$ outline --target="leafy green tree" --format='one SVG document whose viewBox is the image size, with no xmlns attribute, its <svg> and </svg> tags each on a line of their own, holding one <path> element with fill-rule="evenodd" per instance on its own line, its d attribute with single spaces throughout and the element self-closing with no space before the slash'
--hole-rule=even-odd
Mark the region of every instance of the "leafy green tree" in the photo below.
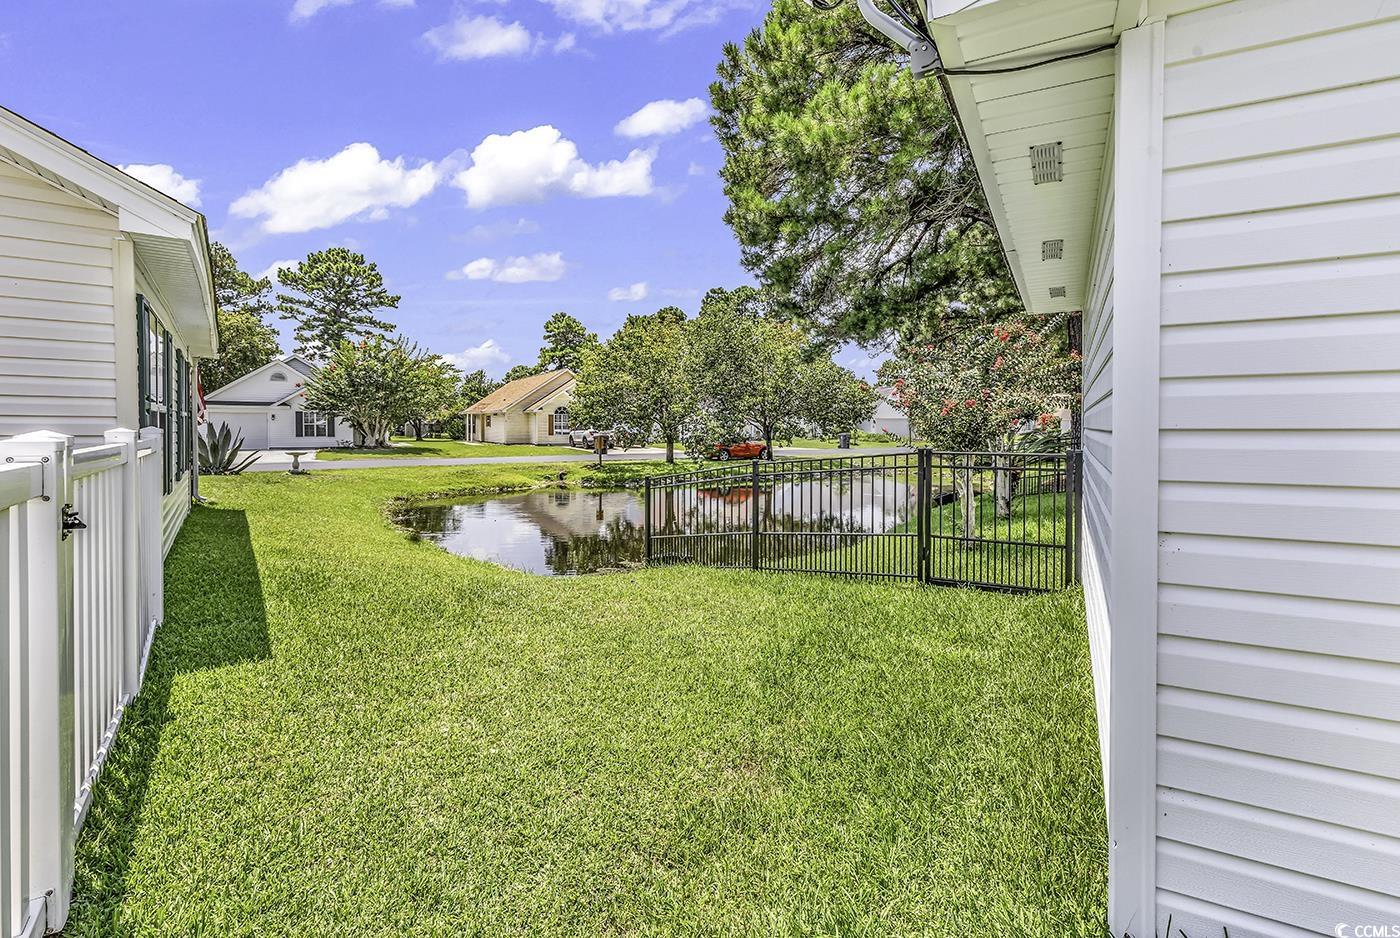
<svg viewBox="0 0 1400 938">
<path fill-rule="evenodd" d="M 425 424 L 444 421 L 462 411 L 465 406 L 460 396 L 461 374 L 457 368 L 437 354 L 417 353 L 415 357 L 417 387 L 409 410 L 408 421 L 413 427 L 415 439 L 422 440 Z"/>
<path fill-rule="evenodd" d="M 711 90 L 714 126 L 726 156 L 721 175 L 731 204 L 725 216 L 741 246 L 743 263 L 774 293 L 776 315 L 798 321 L 825 340 L 877 341 L 893 335 L 909 340 L 938 335 L 969 320 L 976 322 L 1020 308 L 972 162 L 953 115 L 936 83 L 914 81 L 895 46 L 868 26 L 851 3 L 832 11 L 817 10 L 806 0 L 775 0 L 762 25 L 741 44 L 727 44 Z"/>
<path fill-rule="evenodd" d="M 461 400 L 464 407 L 469 406 L 484 398 L 500 387 L 500 383 L 494 381 L 489 378 L 484 370 L 479 369 L 472 372 L 463 374 L 460 380 L 458 391 L 458 396 Z"/>
<path fill-rule="evenodd" d="M 293 267 L 278 269 L 279 283 L 290 292 L 277 294 L 277 307 L 283 318 L 295 321 L 296 351 L 317 362 L 338 347 L 340 343 L 386 333 L 395 327 L 373 315 L 378 310 L 396 308 L 401 298 L 386 291 L 378 267 L 360 254 L 341 247 L 311 253 Z"/>
<path fill-rule="evenodd" d="M 539 374 L 543 369 L 531 365 L 519 364 L 508 370 L 503 377 L 502 384 L 507 384 L 513 381 Z"/>
<path fill-rule="evenodd" d="M 215 390 L 257 369 L 280 355 L 277 331 L 264 322 L 263 317 L 274 308 L 271 299 L 271 283 L 269 278 L 256 279 L 240 269 L 231 252 L 223 244 L 212 242 L 210 248 L 213 281 L 220 341 L 220 356 L 200 363 L 200 378 L 205 391 Z"/>
<path fill-rule="evenodd" d="M 576 318 L 561 311 L 552 315 L 544 326 L 544 345 L 540 351 L 537 371 L 568 369 L 576 371 L 581 366 L 584 353 L 598 345 L 598 336 L 590 331 Z"/>
<path fill-rule="evenodd" d="M 281 354 L 276 331 L 261 321 L 256 315 L 246 312 L 223 312 L 218 313 L 220 350 L 218 357 L 200 362 L 199 373 L 204 391 L 208 392 L 220 388 L 276 359 Z"/>
<path fill-rule="evenodd" d="M 645 439 L 654 436 L 665 442 L 668 462 L 675 462 L 675 446 L 695 414 L 696 398 L 690 359 L 689 327 L 682 310 L 669 306 L 649 315 L 631 315 L 607 342 L 583 353 L 570 412 L 585 425 L 635 428 Z"/>
<path fill-rule="evenodd" d="M 829 438 L 845 432 L 854 432 L 860 424 L 872 418 L 879 399 L 871 385 L 848 370 L 837 365 L 828 357 L 822 356 L 814 359 L 807 364 L 804 375 L 808 400 L 809 423 L 822 437 Z"/>
<path fill-rule="evenodd" d="M 372 336 L 355 343 L 344 340 L 333 348 L 315 377 L 308 381 L 306 399 L 308 409 L 333 413 L 350 423 L 360 437 L 360 445 L 377 448 L 387 446 L 392 428 L 403 424 L 415 416 L 422 403 L 424 361 L 431 358 L 411 344 L 378 336 Z"/>
<path fill-rule="evenodd" d="M 775 441 L 786 441 L 814 427 L 848 429 L 874 411 L 874 393 L 851 372 L 832 363 L 828 352 L 796 326 L 764 314 L 770 303 L 766 295 L 749 287 L 733 291 L 710 290 L 691 329 L 691 368 L 700 416 L 689 439 L 692 450 L 712 444 L 715 437 L 737 438 L 753 432 L 761 436 L 771 457 Z"/>
</svg>

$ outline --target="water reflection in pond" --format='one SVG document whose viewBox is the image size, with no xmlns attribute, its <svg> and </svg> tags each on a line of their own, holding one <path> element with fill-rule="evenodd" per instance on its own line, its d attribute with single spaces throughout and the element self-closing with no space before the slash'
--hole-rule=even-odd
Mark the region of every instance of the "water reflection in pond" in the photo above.
<svg viewBox="0 0 1400 938">
<path fill-rule="evenodd" d="M 636 491 L 588 491 L 552 489 L 525 493 L 421 504 L 400 509 L 395 519 L 411 531 L 453 553 L 543 575 L 583 574 L 640 564 L 644 559 L 642 495 Z M 758 518 L 761 531 L 845 534 L 899 530 L 909 521 L 914 493 L 911 487 L 891 478 L 876 484 L 820 479 L 760 488 L 758 495 Z M 683 494 L 668 490 L 653 492 L 653 532 L 660 537 L 730 530 L 740 537 L 752 529 L 754 493 L 750 486 L 733 485 Z M 830 547 L 826 542 L 790 540 L 783 550 L 803 551 Z"/>
<path fill-rule="evenodd" d="M 912 518 L 916 493 L 913 485 L 892 474 L 888 477 L 829 478 L 825 477 L 761 486 L 758 492 L 758 518 L 761 531 L 872 533 L 886 532 L 900 528 Z M 653 493 L 653 516 L 656 533 L 683 532 L 747 531 L 752 527 L 754 491 L 749 484 L 717 484 L 692 490 L 668 488 Z"/>
<path fill-rule="evenodd" d="M 639 563 L 643 560 L 643 504 L 639 493 L 623 491 L 584 491 L 557 489 L 444 503 L 426 503 L 405 508 L 395 515 L 400 524 L 451 552 L 537 574 L 564 575 L 587 573 Z"/>
</svg>

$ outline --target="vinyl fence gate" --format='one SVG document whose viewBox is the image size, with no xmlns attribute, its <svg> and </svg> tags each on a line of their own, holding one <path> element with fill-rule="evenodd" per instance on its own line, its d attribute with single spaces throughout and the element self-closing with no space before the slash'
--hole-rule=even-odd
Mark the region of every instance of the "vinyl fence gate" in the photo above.
<svg viewBox="0 0 1400 938">
<path fill-rule="evenodd" d="M 1009 452 L 963 453 L 920 449 L 895 454 L 731 463 L 696 471 L 649 478 L 645 483 L 644 552 L 648 564 L 693 563 L 717 567 L 813 573 L 1025 592 L 1056 590 L 1075 584 L 1079 577 L 1081 458 L 1078 449 L 1051 453 Z"/>
</svg>

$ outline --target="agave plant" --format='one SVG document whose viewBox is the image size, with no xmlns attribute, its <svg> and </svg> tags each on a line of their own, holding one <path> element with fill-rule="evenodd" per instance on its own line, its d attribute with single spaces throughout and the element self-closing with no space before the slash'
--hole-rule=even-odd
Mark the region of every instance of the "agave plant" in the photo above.
<svg viewBox="0 0 1400 938">
<path fill-rule="evenodd" d="M 211 424 L 206 427 L 204 436 L 198 439 L 198 455 L 201 473 L 212 475 L 239 474 L 261 456 L 255 452 L 240 459 L 240 454 L 243 438 L 240 432 L 235 439 L 233 431 L 225 421 L 217 430 Z"/>
</svg>

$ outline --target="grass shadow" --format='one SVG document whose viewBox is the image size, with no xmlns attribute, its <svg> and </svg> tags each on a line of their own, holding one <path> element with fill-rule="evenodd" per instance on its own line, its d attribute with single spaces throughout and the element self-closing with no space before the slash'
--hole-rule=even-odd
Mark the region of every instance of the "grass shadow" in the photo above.
<svg viewBox="0 0 1400 938">
<path fill-rule="evenodd" d="M 170 703 L 174 683 L 183 675 L 265 659 L 271 655 L 264 595 L 244 511 L 195 506 L 165 562 L 165 620 L 156 633 L 141 691 L 126 712 L 112 752 L 95 787 L 92 803 L 76 847 L 74 898 L 65 935 L 108 935 L 125 933 L 118 915 L 128 891 L 127 877 L 149 785 L 155 771 L 164 729 L 171 720 Z"/>
</svg>

